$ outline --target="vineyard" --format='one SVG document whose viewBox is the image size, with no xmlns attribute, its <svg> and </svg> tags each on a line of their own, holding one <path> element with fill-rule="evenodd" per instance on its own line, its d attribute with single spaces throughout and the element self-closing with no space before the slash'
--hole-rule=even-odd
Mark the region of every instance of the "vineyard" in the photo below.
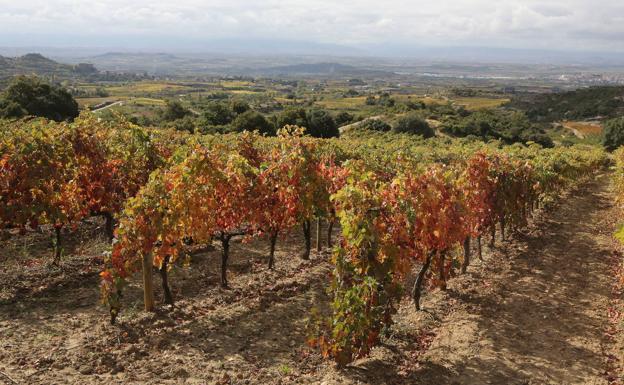
<svg viewBox="0 0 624 385">
<path fill-rule="evenodd" d="M 312 139 L 298 126 L 284 126 L 275 138 L 252 133 L 217 135 L 194 135 L 171 130 L 142 128 L 125 121 L 103 122 L 86 113 L 71 123 L 30 120 L 0 123 L 0 220 L 5 230 L 4 240 L 50 236 L 52 247 L 47 264 L 39 267 L 71 276 L 65 252 L 76 236 L 95 226 L 90 237 L 103 239 L 103 251 L 90 260 L 88 268 L 98 272 L 100 304 L 89 319 L 97 337 L 84 343 L 96 370 L 79 364 L 75 369 L 85 376 L 102 375 L 91 381 L 141 382 L 146 378 L 123 377 L 154 353 L 132 346 L 182 334 L 189 345 L 211 340 L 211 334 L 227 334 L 255 327 L 230 316 L 216 321 L 224 308 L 238 312 L 237 306 L 250 306 L 258 312 L 252 319 L 266 326 L 271 324 L 271 313 L 288 301 L 298 303 L 295 313 L 283 313 L 285 320 L 295 319 L 296 329 L 283 331 L 277 343 L 297 353 L 298 367 L 280 361 L 275 373 L 264 373 L 266 377 L 250 378 L 252 358 L 244 357 L 245 377 L 218 367 L 213 376 L 196 383 L 292 383 L 321 381 L 313 368 L 332 365 L 334 372 L 346 371 L 395 341 L 418 341 L 414 361 L 418 359 L 433 338 L 429 325 L 398 338 L 406 325 L 405 313 L 425 315 L 429 310 L 449 313 L 462 298 L 442 301 L 437 296 L 450 294 L 475 271 L 485 274 L 499 264 L 496 247 L 506 248 L 530 232 L 549 226 L 545 218 L 559 215 L 564 195 L 595 183 L 595 176 L 608 168 L 611 158 L 599 148 L 580 145 L 545 149 L 538 145 L 512 145 L 443 138 L 421 139 L 406 135 L 383 133 L 357 138 Z M 41 357 L 22 357 L 14 364 L 0 367 L 0 380 L 5 368 L 36 366 L 29 374 L 45 383 L 46 371 L 56 370 L 53 362 L 41 364 Z M 201 378 L 200 373 L 190 374 L 179 355 L 168 380 Z M 248 347 L 233 353 L 220 345 L 204 354 L 222 362 L 228 354 L 238 357 Z M 624 184 L 624 151 L 616 153 L 616 186 Z M 0 297 L 0 310 L 22 303 L 18 292 Z M 203 280 L 201 288 L 187 289 L 193 280 Z M 2 256 L 0 264 L 5 264 L 9 270 L 10 256 Z M 396 373 L 396 384 L 410 376 Z M 195 301 L 198 292 L 210 295 Z M 179 328 L 193 323 L 195 330 Z M 168 351 L 167 341 L 158 350 Z M 377 383 L 393 383 L 384 377 Z M 410 365 L 403 371 L 418 370 Z"/>
</svg>

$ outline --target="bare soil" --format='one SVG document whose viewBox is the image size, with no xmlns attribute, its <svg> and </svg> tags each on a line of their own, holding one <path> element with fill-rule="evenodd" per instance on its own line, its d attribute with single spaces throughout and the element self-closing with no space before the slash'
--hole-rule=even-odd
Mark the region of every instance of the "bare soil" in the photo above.
<svg viewBox="0 0 624 385">
<path fill-rule="evenodd" d="M 268 240 L 233 243 L 229 273 L 230 289 L 219 288 L 219 249 L 194 255 L 189 266 L 177 266 L 169 277 L 176 303 L 173 308 L 161 304 L 155 313 L 143 313 L 140 281 L 132 282 L 125 292 L 124 307 L 117 325 L 110 325 L 107 310 L 99 304 L 98 272 L 102 269 L 101 253 L 107 246 L 103 240 L 93 240 L 103 225 L 96 220 L 83 224 L 77 233 L 69 234 L 62 268 L 46 266 L 52 255 L 48 233 L 4 234 L 0 245 L 0 384 L 462 384 L 598 384 L 617 383 L 621 348 L 617 314 L 622 289 L 616 278 L 621 259 L 611 239 L 615 218 L 613 199 L 608 190 L 608 175 L 565 197 L 557 207 L 538 215 L 530 226 L 485 253 L 483 263 L 475 258 L 467 273 L 452 279 L 446 292 L 434 290 L 425 295 L 422 312 L 417 312 L 407 298 L 402 305 L 390 336 L 369 356 L 340 371 L 305 345 L 310 310 L 326 311 L 330 299 L 325 291 L 331 270 L 329 249 L 313 253 L 310 262 L 299 259 L 303 241 L 298 231 L 279 240 L 275 271 L 267 270 Z M 162 299 L 159 278 L 155 274 L 156 299 Z"/>
</svg>

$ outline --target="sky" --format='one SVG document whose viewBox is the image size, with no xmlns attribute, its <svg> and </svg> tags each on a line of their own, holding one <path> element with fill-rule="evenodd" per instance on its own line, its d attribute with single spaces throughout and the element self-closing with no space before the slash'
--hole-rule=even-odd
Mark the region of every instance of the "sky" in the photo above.
<svg viewBox="0 0 624 385">
<path fill-rule="evenodd" d="M 292 40 L 352 47 L 371 51 L 389 45 L 400 51 L 402 47 L 425 46 L 466 46 L 583 51 L 624 52 L 624 0 L 411 0 L 314 0 L 107 0 L 0 0 L 0 46 L 53 46 L 92 45 L 105 46 L 127 45 L 137 47 L 144 45 L 165 50 L 179 46 L 200 47 L 203 42 L 222 39 L 255 41 Z"/>
</svg>

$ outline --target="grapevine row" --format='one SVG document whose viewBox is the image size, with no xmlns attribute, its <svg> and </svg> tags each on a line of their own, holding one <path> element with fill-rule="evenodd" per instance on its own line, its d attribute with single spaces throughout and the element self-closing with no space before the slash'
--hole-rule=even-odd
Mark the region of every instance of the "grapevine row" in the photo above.
<svg viewBox="0 0 624 385">
<path fill-rule="evenodd" d="M 481 258 L 482 238 L 487 235 L 491 240 L 524 226 L 534 210 L 558 197 L 562 191 L 587 178 L 607 163 L 603 152 L 590 147 L 543 149 L 538 146 L 511 146 L 442 139 L 424 141 L 401 135 L 380 135 L 372 138 L 319 140 L 304 136 L 304 129 L 294 126 L 283 127 L 276 139 L 253 134 L 206 136 L 143 129 L 127 123 L 105 124 L 86 114 L 70 124 L 35 120 L 0 124 L 0 220 L 5 227 L 27 228 L 49 223 L 56 231 L 55 263 L 60 259 L 61 228 L 76 226 L 80 220 L 96 214 L 106 218 L 108 236 L 114 237 L 101 282 L 102 295 L 114 322 L 121 311 L 123 290 L 131 277 L 142 271 L 146 311 L 154 308 L 152 277 L 154 268 L 161 275 L 166 304 L 173 302 L 167 274 L 179 259 L 187 255 L 192 244 L 221 243 L 221 285 L 228 286 L 227 268 L 232 238 L 265 237 L 271 245 L 267 263 L 269 269 L 275 268 L 274 248 L 280 235 L 299 226 L 305 235 L 304 260 L 310 257 L 312 220 L 324 218 L 329 224 L 328 245 L 334 223 L 339 221 L 342 237 L 334 249 L 331 316 L 317 320 L 317 330 L 309 342 L 341 365 L 368 354 L 388 329 L 403 293 L 407 274 L 416 269 L 416 279 L 408 291 L 418 309 L 422 290 L 427 285 L 445 289 L 448 277 L 469 267 L 471 243 L 476 242 L 477 254 Z"/>
<path fill-rule="evenodd" d="M 470 241 L 474 239 L 480 251 L 482 238 L 486 233 L 495 236 L 497 227 L 504 239 L 505 232 L 523 227 L 534 209 L 558 196 L 562 190 L 590 176 L 605 164 L 606 159 L 602 151 L 589 148 L 543 150 L 539 148 L 498 148 L 483 145 L 468 150 L 468 146 L 446 147 L 424 160 L 417 151 L 398 151 L 388 155 L 387 147 L 376 149 L 364 144 L 360 147 L 302 137 L 300 128 L 287 126 L 276 140 L 270 140 L 250 133 L 235 137 L 226 143 L 195 143 L 182 161 L 165 170 L 153 174 L 151 180 L 123 212 L 110 261 L 112 267 L 102 274 L 103 294 L 114 321 L 121 307 L 121 295 L 128 278 L 139 271 L 144 273 L 146 309 L 153 309 L 151 266 L 165 272 L 187 249 L 186 238 L 201 243 L 220 242 L 222 247 L 221 276 L 223 286 L 227 286 L 227 266 L 231 238 L 237 236 L 251 237 L 266 236 L 271 243 L 270 268 L 274 266 L 273 250 L 279 234 L 299 224 L 306 235 L 305 259 L 310 253 L 310 224 L 313 217 L 340 221 L 342 238 L 334 253 L 335 272 L 332 286 L 334 297 L 331 319 L 319 321 L 318 335 L 309 341 L 342 365 L 367 354 L 391 323 L 408 272 L 415 268 L 420 269 L 411 293 L 418 308 L 421 289 L 426 283 L 443 288 L 457 265 L 464 272 L 469 264 Z M 168 283 L 163 275 L 164 292 L 169 292 Z M 455 253 L 463 244 L 465 253 Z"/>
<path fill-rule="evenodd" d="M 66 227 L 75 228 L 82 219 L 96 215 L 106 218 L 106 233 L 109 238 L 113 237 L 114 218 L 122 209 L 126 200 L 137 193 L 146 182 L 151 172 L 163 164 L 168 155 L 167 147 L 161 145 L 145 130 L 127 123 L 111 126 L 99 122 L 91 115 L 85 114 L 72 123 L 59 123 L 42 120 L 4 122 L 0 126 L 0 222 L 4 228 L 36 229 L 43 225 L 51 225 L 55 233 L 55 252 L 54 263 L 58 265 L 61 255 L 61 230 Z"/>
</svg>

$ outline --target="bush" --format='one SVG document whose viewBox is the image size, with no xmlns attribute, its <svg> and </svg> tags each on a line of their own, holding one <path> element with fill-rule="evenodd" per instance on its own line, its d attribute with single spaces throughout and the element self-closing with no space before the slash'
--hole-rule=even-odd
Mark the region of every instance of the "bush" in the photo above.
<svg viewBox="0 0 624 385">
<path fill-rule="evenodd" d="M 335 119 L 336 124 L 340 127 L 348 124 L 352 123 L 354 119 L 353 115 L 345 111 L 343 111 L 338 114 Z"/>
<path fill-rule="evenodd" d="M 358 128 L 370 130 L 383 132 L 387 132 L 391 130 L 392 128 L 389 124 L 379 119 L 369 119 L 359 124 Z"/>
<path fill-rule="evenodd" d="M 604 124 L 603 139 L 602 143 L 605 148 L 609 151 L 613 151 L 618 148 L 624 144 L 624 117 L 620 117 L 615 119 L 609 120 Z"/>
<path fill-rule="evenodd" d="M 195 132 L 196 128 L 195 122 L 193 118 L 189 116 L 184 117 L 176 120 L 169 123 L 168 124 L 167 126 L 175 129 L 179 131 L 186 131 L 192 134 L 193 133 Z"/>
<path fill-rule="evenodd" d="M 533 142 L 539 144 L 543 147 L 546 148 L 550 148 L 554 147 L 554 143 L 550 137 L 548 135 L 540 133 L 530 133 L 521 137 L 521 142 L 527 143 L 528 142 Z"/>
<path fill-rule="evenodd" d="M 413 110 L 421 110 L 426 108 L 426 106 L 424 102 L 417 100 L 419 101 L 415 101 L 409 100 L 404 104 L 410 109 Z"/>
<path fill-rule="evenodd" d="M 446 118 L 444 122 L 444 131 L 454 136 L 464 137 L 469 136 L 479 137 L 485 141 L 494 139 L 503 141 L 507 144 L 533 142 L 538 143 L 544 147 L 553 147 L 554 144 L 552 140 L 540 126 L 532 124 L 524 113 L 494 110 L 480 110 L 466 116 L 462 116 Z"/>
<path fill-rule="evenodd" d="M 434 136 L 435 132 L 423 118 L 416 114 L 412 113 L 402 117 L 399 119 L 392 129 L 393 132 L 398 133 L 404 133 L 423 136 L 425 138 L 429 138 Z"/>
</svg>

